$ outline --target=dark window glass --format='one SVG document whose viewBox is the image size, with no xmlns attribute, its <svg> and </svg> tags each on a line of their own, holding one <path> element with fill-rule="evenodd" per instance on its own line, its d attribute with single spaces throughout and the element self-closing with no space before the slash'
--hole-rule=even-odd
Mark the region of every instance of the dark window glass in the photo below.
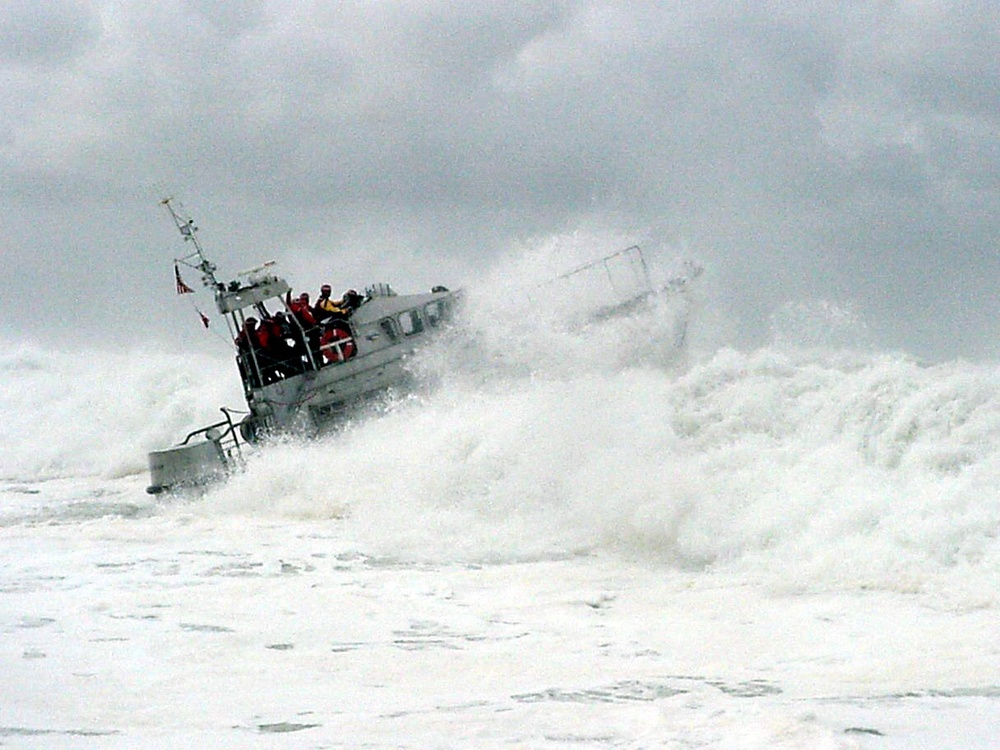
<svg viewBox="0 0 1000 750">
<path fill-rule="evenodd" d="M 380 321 L 380 326 L 382 330 L 389 339 L 394 342 L 399 339 L 399 333 L 395 323 L 391 318 L 387 318 Z"/>
</svg>

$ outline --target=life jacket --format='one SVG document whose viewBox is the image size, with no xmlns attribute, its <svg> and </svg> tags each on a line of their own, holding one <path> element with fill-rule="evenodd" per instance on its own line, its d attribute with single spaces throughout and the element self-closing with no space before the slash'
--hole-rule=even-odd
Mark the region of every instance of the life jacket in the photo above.
<svg viewBox="0 0 1000 750">
<path fill-rule="evenodd" d="M 331 317 L 342 317 L 346 318 L 349 314 L 349 310 L 345 307 L 341 305 L 339 301 L 335 301 L 328 297 L 324 298 L 320 296 L 314 309 L 318 319 L 325 319 Z"/>
<path fill-rule="evenodd" d="M 260 327 L 266 331 L 267 339 L 267 344 L 260 344 L 263 346 L 269 345 L 273 346 L 285 337 L 285 333 L 283 327 L 277 320 L 270 319 L 265 321 Z"/>
<path fill-rule="evenodd" d="M 290 301 L 289 307 L 292 313 L 304 324 L 315 326 L 317 322 L 312 310 L 308 304 L 298 299 Z"/>
<path fill-rule="evenodd" d="M 270 332 L 265 324 L 260 324 L 255 332 L 256 343 L 261 350 L 266 349 L 271 340 Z"/>
</svg>

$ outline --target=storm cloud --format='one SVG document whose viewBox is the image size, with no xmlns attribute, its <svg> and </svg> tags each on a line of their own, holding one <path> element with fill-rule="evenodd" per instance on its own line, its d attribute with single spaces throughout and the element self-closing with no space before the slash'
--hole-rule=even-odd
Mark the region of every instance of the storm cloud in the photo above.
<svg viewBox="0 0 1000 750">
<path fill-rule="evenodd" d="M 994 313 L 1000 181 L 1000 6 L 986 2 L 577 2 L 233 2 L 12 2 L 0 7 L 0 161 L 3 171 L 3 322 L 7 335 L 57 338 L 70 310 L 81 328 L 120 343 L 189 325 L 173 303 L 170 260 L 179 251 L 156 198 L 176 194 L 200 219 L 203 240 L 222 267 L 237 270 L 273 257 L 305 281 L 360 286 L 373 277 L 431 283 L 472 280 L 516 246 L 595 227 L 609 229 L 624 242 L 683 242 L 710 270 L 713 311 L 731 321 L 735 345 L 766 344 L 775 314 L 805 300 L 832 302 L 856 311 L 880 344 L 931 357 L 994 357 L 1000 332 Z M 38 293 L 60 309 L 58 317 L 38 307 Z"/>
</svg>

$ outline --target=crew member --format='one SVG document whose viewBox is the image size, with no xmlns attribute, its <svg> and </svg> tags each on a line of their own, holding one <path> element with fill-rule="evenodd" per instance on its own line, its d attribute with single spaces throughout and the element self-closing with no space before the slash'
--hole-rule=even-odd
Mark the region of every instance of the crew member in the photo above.
<svg viewBox="0 0 1000 750">
<path fill-rule="evenodd" d="M 234 340 L 238 351 L 237 359 L 242 378 L 253 387 L 260 387 L 262 379 L 253 358 L 260 354 L 266 346 L 268 339 L 267 332 L 258 327 L 258 320 L 253 317 L 247 317 L 242 328 Z"/>
<path fill-rule="evenodd" d="M 321 323 L 325 322 L 327 319 L 337 317 L 347 317 L 348 311 L 341 306 L 339 301 L 334 301 L 330 296 L 332 290 L 330 284 L 324 284 L 321 288 L 320 295 L 313 309 L 314 314 L 317 320 Z"/>
<path fill-rule="evenodd" d="M 348 316 L 356 310 L 362 303 L 365 298 L 354 289 L 349 289 L 343 294 L 342 298 L 334 303 L 336 306 L 345 311 Z"/>
<path fill-rule="evenodd" d="M 271 373 L 271 382 L 273 382 L 302 372 L 302 364 L 298 348 L 291 342 L 295 338 L 283 312 L 279 311 L 273 315 L 262 319 L 261 328 L 266 334 L 266 339 L 263 345 L 268 362 L 263 367 Z M 265 373 L 266 381 L 269 373 Z"/>
<path fill-rule="evenodd" d="M 315 361 L 318 355 L 320 330 L 312 308 L 309 303 L 309 294 L 305 292 L 301 293 L 294 301 L 291 296 L 291 289 L 286 294 L 286 305 L 298 323 L 305 335 L 305 339 Z M 301 333 L 295 337 L 301 341 Z"/>
</svg>

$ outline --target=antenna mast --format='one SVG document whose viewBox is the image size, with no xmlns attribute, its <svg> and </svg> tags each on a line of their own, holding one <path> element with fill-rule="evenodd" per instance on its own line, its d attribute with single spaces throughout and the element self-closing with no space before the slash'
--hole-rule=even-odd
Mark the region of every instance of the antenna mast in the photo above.
<svg viewBox="0 0 1000 750">
<path fill-rule="evenodd" d="M 174 206 L 171 197 L 161 199 L 161 205 L 165 205 L 184 241 L 193 243 L 194 251 L 185 257 L 176 259 L 176 261 L 201 272 L 203 285 L 212 289 L 217 293 L 223 289 L 223 285 L 218 282 L 215 276 L 216 265 L 208 260 L 196 236 L 198 229 L 194 224 L 194 219 L 184 218 Z"/>
</svg>

